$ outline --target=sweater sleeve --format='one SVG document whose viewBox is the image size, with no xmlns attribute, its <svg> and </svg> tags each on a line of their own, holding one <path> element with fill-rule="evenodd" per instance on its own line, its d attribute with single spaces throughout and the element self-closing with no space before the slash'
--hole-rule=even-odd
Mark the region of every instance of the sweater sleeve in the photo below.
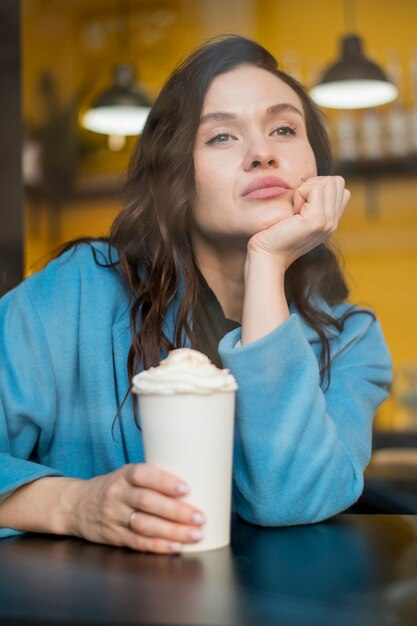
<svg viewBox="0 0 417 626">
<path fill-rule="evenodd" d="M 47 447 L 54 428 L 56 397 L 54 379 L 47 340 L 44 329 L 26 290 L 25 282 L 0 300 L 0 493 L 0 500 L 5 498 L 14 490 L 23 485 L 45 476 L 60 475 L 56 470 L 35 462 L 37 446 Z M 17 531 L 2 528 L 0 532 L 0 537 L 13 534 Z"/>
<path fill-rule="evenodd" d="M 343 332 L 332 341 L 331 381 L 328 388 L 321 389 L 319 367 L 317 357 L 303 330 L 299 316 L 294 314 L 274 331 L 254 342 L 239 347 L 235 344 L 240 338 L 240 328 L 229 333 L 219 342 L 219 352 L 225 367 L 230 369 L 239 384 L 236 403 L 236 429 L 234 463 L 234 494 L 236 511 L 246 520 L 260 525 L 285 525 L 317 522 L 344 510 L 357 500 L 363 490 L 363 472 L 371 456 L 372 421 L 377 408 L 387 396 L 392 374 L 391 360 L 378 323 L 373 317 L 365 313 L 358 312 L 346 320 Z"/>
</svg>

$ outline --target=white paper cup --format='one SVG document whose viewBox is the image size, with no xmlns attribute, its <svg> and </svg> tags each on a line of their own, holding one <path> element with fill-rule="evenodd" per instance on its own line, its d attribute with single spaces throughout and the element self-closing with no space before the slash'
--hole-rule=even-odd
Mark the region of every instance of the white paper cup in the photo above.
<svg viewBox="0 0 417 626">
<path fill-rule="evenodd" d="M 139 407 L 146 462 L 178 476 L 190 486 L 190 493 L 181 499 L 202 510 L 208 520 L 203 527 L 204 538 L 196 544 L 183 544 L 182 552 L 193 552 L 210 550 L 222 547 L 230 543 L 232 472 L 235 396 L 235 391 L 220 391 L 208 394 L 182 393 L 166 395 L 148 394 L 139 394 Z"/>
</svg>

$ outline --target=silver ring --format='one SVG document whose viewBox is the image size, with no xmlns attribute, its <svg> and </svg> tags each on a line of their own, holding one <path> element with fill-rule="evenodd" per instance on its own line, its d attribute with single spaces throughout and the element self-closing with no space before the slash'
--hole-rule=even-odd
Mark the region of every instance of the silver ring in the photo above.
<svg viewBox="0 0 417 626">
<path fill-rule="evenodd" d="M 127 527 L 131 530 L 133 530 L 132 525 L 133 518 L 134 516 L 137 512 L 138 511 L 134 510 L 129 514 L 127 521 Z"/>
</svg>

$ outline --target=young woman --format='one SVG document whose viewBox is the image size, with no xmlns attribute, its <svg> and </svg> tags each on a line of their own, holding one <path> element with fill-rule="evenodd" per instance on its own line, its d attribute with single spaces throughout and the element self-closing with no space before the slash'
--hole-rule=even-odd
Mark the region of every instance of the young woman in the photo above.
<svg viewBox="0 0 417 626">
<path fill-rule="evenodd" d="M 204 513 L 181 501 L 188 488 L 181 480 L 145 463 L 128 382 L 139 369 L 157 364 L 173 347 L 192 346 L 207 353 L 214 362 L 230 369 L 240 386 L 237 396 L 233 507 L 241 517 L 256 524 L 275 525 L 317 522 L 344 510 L 357 500 L 363 487 L 363 471 L 370 458 L 372 417 L 386 396 L 391 377 L 390 358 L 374 314 L 347 304 L 348 291 L 336 259 L 326 243 L 335 230 L 350 197 L 342 177 L 332 175 L 330 150 L 321 115 L 302 87 L 277 67 L 275 59 L 258 44 L 240 37 L 227 37 L 199 48 L 173 73 L 157 99 L 131 161 L 126 206 L 114 222 L 109 239 L 73 247 L 5 296 L 0 304 L 0 447 L 1 453 L 0 520 L 3 536 L 20 530 L 75 535 L 94 541 L 154 552 L 179 552 L 183 543 L 198 541 L 204 532 Z"/>
</svg>

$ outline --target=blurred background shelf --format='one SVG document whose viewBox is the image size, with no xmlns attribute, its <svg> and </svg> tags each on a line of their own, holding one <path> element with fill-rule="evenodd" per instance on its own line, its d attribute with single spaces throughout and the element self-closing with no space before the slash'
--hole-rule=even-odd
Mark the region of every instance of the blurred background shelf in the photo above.
<svg viewBox="0 0 417 626">
<path fill-rule="evenodd" d="M 370 176 L 375 177 L 390 176 L 395 177 L 399 175 L 408 175 L 417 176 L 417 155 L 412 156 L 394 159 L 353 161 L 348 161 L 336 163 L 335 168 L 335 172 L 347 178 L 360 177 L 366 178 Z"/>
<path fill-rule="evenodd" d="M 417 458 L 417 431 L 415 430 L 404 431 L 386 430 L 375 430 L 373 437 L 373 449 L 376 450 L 383 448 L 415 448 Z"/>
<path fill-rule="evenodd" d="M 11 41 L 16 85 L 21 85 L 22 99 L 24 174 L 24 228 L 21 223 L 22 188 L 13 206 L 4 192 L 2 233 L 18 222 L 19 237 L 16 267 L 21 275 L 21 251 L 25 252 L 25 276 L 42 266 L 51 250 L 73 237 L 105 235 L 122 206 L 122 180 L 136 139 L 130 136 L 115 149 L 106 136 L 87 131 L 80 122 L 83 112 L 109 84 L 115 64 L 126 62 L 134 65 L 139 82 L 154 99 L 176 64 L 205 39 L 227 32 L 235 32 L 259 41 L 277 57 L 280 66 L 309 89 L 323 70 L 335 59 L 340 38 L 346 34 L 343 1 L 323 0 L 313 4 L 308 0 L 141 0 L 75 0 L 66 3 L 61 0 L 5 0 L 1 4 L 2 17 L 9 6 L 14 23 L 13 36 L 1 38 L 2 50 Z M 356 28 L 364 40 L 366 51 L 399 87 L 400 97 L 396 102 L 366 111 L 344 112 L 325 110 L 339 173 L 345 177 L 352 196 L 333 241 L 343 257 L 352 303 L 372 308 L 381 323 L 397 373 L 417 364 L 417 43 L 416 34 L 417 4 L 406 0 L 397 0 L 395 13 L 387 1 L 356 2 Z M 417 443 L 402 433 L 412 425 L 410 409 L 397 398 L 391 398 L 380 408 L 376 420 L 375 447 L 397 447 L 398 437 L 413 447 Z M 18 105 L 4 101 L 2 162 L 19 161 L 19 154 L 12 154 L 10 146 L 21 147 L 21 128 L 11 136 L 9 111 L 18 111 Z M 5 174 L 4 189 L 13 187 L 11 176 Z M 1 240 L 1 249 L 10 260 L 12 253 Z M 21 37 L 20 57 L 18 53 L 18 32 Z M 401 434 L 387 434 L 387 429 Z"/>
</svg>

